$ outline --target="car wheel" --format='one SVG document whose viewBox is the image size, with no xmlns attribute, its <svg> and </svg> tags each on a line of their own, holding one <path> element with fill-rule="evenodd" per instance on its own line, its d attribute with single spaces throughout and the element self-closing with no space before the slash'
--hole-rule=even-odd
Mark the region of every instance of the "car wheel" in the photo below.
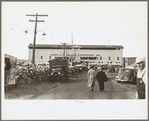
<svg viewBox="0 0 149 121">
<path fill-rule="evenodd" d="M 64 77 L 63 75 L 61 78 L 62 81 L 65 81 L 66 79 L 65 75 Z"/>
<path fill-rule="evenodd" d="M 59 78 L 56 76 L 57 77 L 53 77 L 53 80 L 58 81 Z"/>
</svg>

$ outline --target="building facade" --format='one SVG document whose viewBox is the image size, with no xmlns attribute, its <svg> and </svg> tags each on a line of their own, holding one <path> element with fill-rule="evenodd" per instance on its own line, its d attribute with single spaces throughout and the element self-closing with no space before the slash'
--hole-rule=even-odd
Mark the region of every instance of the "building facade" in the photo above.
<svg viewBox="0 0 149 121">
<path fill-rule="evenodd" d="M 122 66 L 125 67 L 129 66 L 130 65 L 135 63 L 136 59 L 136 57 L 123 57 L 122 62 Z"/>
<path fill-rule="evenodd" d="M 123 46 L 113 45 L 84 45 L 74 46 L 70 45 L 64 48 L 64 46 L 62 45 L 48 45 L 36 44 L 35 49 L 35 63 L 38 64 L 44 64 L 42 63 L 48 64 L 48 62 L 50 59 L 54 59 L 60 57 L 68 57 L 70 62 L 75 61 L 87 61 L 90 63 L 92 63 L 100 65 L 112 63 L 114 65 L 122 65 L 123 50 Z M 29 61 L 32 61 L 33 49 L 33 44 L 31 44 L 28 46 L 29 50 Z"/>
</svg>

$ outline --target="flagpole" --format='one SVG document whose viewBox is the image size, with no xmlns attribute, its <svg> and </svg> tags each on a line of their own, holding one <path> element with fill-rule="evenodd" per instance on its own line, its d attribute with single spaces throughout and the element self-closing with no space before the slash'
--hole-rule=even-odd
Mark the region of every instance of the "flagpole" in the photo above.
<svg viewBox="0 0 149 121">
<path fill-rule="evenodd" d="M 72 46 L 73 44 L 73 30 L 72 32 Z"/>
</svg>

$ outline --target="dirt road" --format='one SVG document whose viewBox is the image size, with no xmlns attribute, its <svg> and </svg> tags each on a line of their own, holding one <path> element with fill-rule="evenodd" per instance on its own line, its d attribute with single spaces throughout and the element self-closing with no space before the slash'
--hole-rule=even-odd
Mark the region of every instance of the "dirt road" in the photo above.
<svg viewBox="0 0 149 121">
<path fill-rule="evenodd" d="M 72 80 L 67 83 L 64 83 L 60 86 L 58 86 L 52 89 L 48 90 L 42 94 L 41 95 L 37 95 L 29 98 L 30 99 L 36 100 L 49 99 L 133 99 L 134 97 L 134 96 L 130 94 L 135 93 L 133 90 L 129 90 L 124 88 L 118 84 L 113 80 L 109 81 L 105 83 L 105 90 L 102 92 L 99 91 L 98 83 L 96 80 L 95 87 L 94 91 L 90 91 L 90 90 L 87 86 L 87 76 L 86 78 L 87 72 L 83 72 L 85 73 L 79 73 L 77 77 L 76 78 Z"/>
</svg>

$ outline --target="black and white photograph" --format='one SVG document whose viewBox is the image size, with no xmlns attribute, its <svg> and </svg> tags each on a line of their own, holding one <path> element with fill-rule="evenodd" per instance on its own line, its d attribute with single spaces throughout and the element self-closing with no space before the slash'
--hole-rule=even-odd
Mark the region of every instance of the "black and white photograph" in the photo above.
<svg viewBox="0 0 149 121">
<path fill-rule="evenodd" d="M 147 1 L 62 1 L 64 2 L 56 1 L 47 1 L 41 2 L 37 1 L 27 2 L 16 1 L 12 2 L 1 2 L 1 66 L 1 76 L 2 120 L 55 120 L 66 119 L 70 120 L 85 119 L 93 120 L 134 119 L 148 119 L 148 53 L 148 33 L 147 29 L 148 21 L 148 11 Z"/>
</svg>

